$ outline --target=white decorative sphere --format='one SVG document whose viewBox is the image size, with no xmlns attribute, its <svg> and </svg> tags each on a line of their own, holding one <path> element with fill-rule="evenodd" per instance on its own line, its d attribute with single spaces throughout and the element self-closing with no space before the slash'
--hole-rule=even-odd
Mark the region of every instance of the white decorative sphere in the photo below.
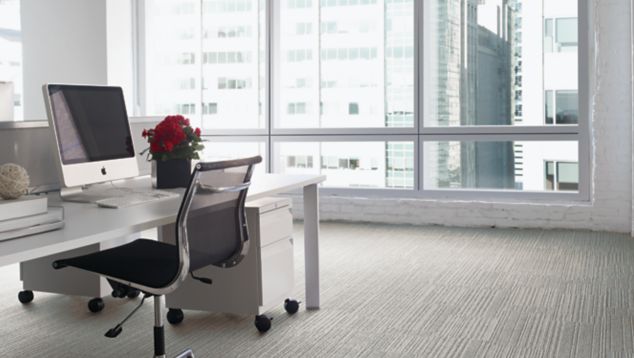
<svg viewBox="0 0 634 358">
<path fill-rule="evenodd" d="M 16 199 L 27 193 L 28 188 L 30 181 L 27 171 L 22 167 L 16 164 L 8 163 L 0 166 L 0 196 L 4 199 Z"/>
</svg>

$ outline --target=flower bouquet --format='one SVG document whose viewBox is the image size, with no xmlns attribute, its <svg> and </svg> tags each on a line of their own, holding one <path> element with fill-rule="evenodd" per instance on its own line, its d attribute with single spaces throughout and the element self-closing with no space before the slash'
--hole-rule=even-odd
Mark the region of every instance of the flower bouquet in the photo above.
<svg viewBox="0 0 634 358">
<path fill-rule="evenodd" d="M 200 135 L 200 129 L 191 127 L 189 120 L 181 115 L 171 115 L 164 118 L 155 128 L 147 130 L 143 129 L 142 136 L 147 139 L 150 146 L 148 150 L 148 160 L 154 160 L 156 165 L 157 188 L 188 187 L 191 171 L 191 159 L 199 159 L 198 152 L 204 149 Z"/>
</svg>

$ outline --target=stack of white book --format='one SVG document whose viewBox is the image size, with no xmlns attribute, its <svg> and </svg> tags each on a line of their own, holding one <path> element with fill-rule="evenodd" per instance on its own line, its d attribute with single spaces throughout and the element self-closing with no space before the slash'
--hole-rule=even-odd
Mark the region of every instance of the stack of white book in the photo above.
<svg viewBox="0 0 634 358">
<path fill-rule="evenodd" d="M 64 224 L 62 207 L 48 207 L 48 201 L 46 196 L 25 196 L 14 200 L 4 200 L 0 199 L 0 241 L 22 237 L 62 228 Z"/>
</svg>

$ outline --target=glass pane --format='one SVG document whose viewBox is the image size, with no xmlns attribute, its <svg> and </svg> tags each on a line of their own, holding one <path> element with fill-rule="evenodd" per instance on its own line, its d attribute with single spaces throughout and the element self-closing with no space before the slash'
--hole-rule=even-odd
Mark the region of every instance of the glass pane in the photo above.
<svg viewBox="0 0 634 358">
<path fill-rule="evenodd" d="M 572 163 L 558 162 L 557 165 L 557 186 L 558 190 L 563 191 L 577 191 L 579 183 L 579 168 L 578 163 Z"/>
<path fill-rule="evenodd" d="M 180 113 L 187 116 L 199 126 L 206 129 L 229 128 L 233 129 L 254 128 L 265 128 L 264 48 L 264 0 L 147 0 L 146 5 L 146 115 L 163 115 L 173 113 Z"/>
<path fill-rule="evenodd" d="M 561 18 L 556 20 L 556 42 L 558 47 L 558 51 L 576 51 L 577 49 L 578 40 L 577 19 L 575 18 Z"/>
<path fill-rule="evenodd" d="M 432 141 L 423 143 L 424 157 L 424 189 L 491 189 L 533 191 L 542 191 L 553 190 L 555 171 L 552 163 L 557 162 L 578 163 L 578 143 L 574 141 L 507 141 L 503 142 L 471 141 Z M 565 179 L 570 181 L 573 177 L 578 184 L 578 165 L 574 167 L 566 167 Z"/>
<path fill-rule="evenodd" d="M 461 1 L 431 0 L 424 2 L 424 52 L 425 56 L 423 90 L 425 95 L 423 110 L 424 125 L 430 127 L 497 125 L 545 125 L 544 114 L 548 104 L 544 94 L 546 90 L 576 90 L 578 86 L 577 55 L 575 47 L 573 52 L 560 53 L 553 48 L 556 35 L 568 41 L 576 38 L 577 0 L 513 0 Z M 563 20 L 562 29 L 558 30 L 556 19 Z M 561 46 L 569 46 L 570 42 L 561 42 Z"/>
<path fill-rule="evenodd" d="M 206 161 L 217 161 L 235 159 L 249 157 L 259 155 L 263 157 L 263 162 L 255 166 L 254 173 L 265 173 L 267 167 L 266 144 L 264 141 L 260 142 L 235 142 L 213 141 L 213 138 L 207 137 L 205 139 L 205 148 L 202 153 L 201 160 Z"/>
<path fill-rule="evenodd" d="M 369 0 L 358 1 L 302 0 L 283 0 L 280 6 L 280 58 L 278 83 L 280 95 L 276 98 L 278 111 L 275 120 L 276 126 L 282 128 L 358 128 L 413 127 L 414 91 L 414 59 L 413 0 L 393 1 Z"/>
<path fill-rule="evenodd" d="M 557 124 L 578 124 L 578 95 L 577 91 L 556 91 L 556 120 Z"/>
<path fill-rule="evenodd" d="M 354 188 L 371 188 L 414 189 L 414 142 L 279 142 L 274 145 L 275 151 L 274 168 L 276 172 L 291 174 L 322 174 L 327 175 L 327 180 L 324 184 L 325 187 Z"/>
<path fill-rule="evenodd" d="M 195 126 L 201 127 L 200 117 L 202 110 L 200 100 L 200 0 L 146 0 L 145 35 L 146 51 L 145 58 L 146 104 L 145 102 L 146 115 L 164 115 L 178 113 L 182 114 L 190 118 Z"/>
<path fill-rule="evenodd" d="M 232 128 L 230 129 L 264 128 L 266 111 L 264 97 L 264 47 L 263 49 L 265 2 L 258 0 L 202 0 L 202 98 L 203 104 L 202 125 L 204 129 Z M 204 106 L 213 105 L 213 110 L 205 111 Z"/>
<path fill-rule="evenodd" d="M 578 163 L 569 163 L 559 162 L 557 167 L 558 179 L 558 183 L 579 183 L 579 176 Z"/>
<path fill-rule="evenodd" d="M 318 42 L 319 20 L 317 14 L 318 5 L 317 1 L 303 0 L 281 0 L 280 5 L 280 19 L 287 19 L 280 21 L 280 69 L 276 78 L 280 88 L 276 123 L 281 126 L 308 127 L 314 126 L 313 119 L 319 116 L 320 111 L 318 90 L 319 86 L 318 59 Z"/>
<path fill-rule="evenodd" d="M 13 108 L 13 113 L 5 113 L 0 110 L 0 121 L 23 120 L 23 102 L 22 95 L 23 91 L 22 72 L 22 51 L 20 13 L 20 0 L 4 0 L 0 2 L 0 108 Z"/>
</svg>

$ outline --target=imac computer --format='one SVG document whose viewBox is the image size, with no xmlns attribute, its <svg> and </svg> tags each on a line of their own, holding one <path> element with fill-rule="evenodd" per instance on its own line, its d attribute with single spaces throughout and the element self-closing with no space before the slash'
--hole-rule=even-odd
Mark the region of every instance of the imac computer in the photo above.
<svg viewBox="0 0 634 358">
<path fill-rule="evenodd" d="M 139 175 L 138 167 L 122 89 L 118 87 L 57 84 L 44 84 L 43 91 L 49 123 L 54 136 L 55 150 L 61 176 L 62 196 L 78 196 L 88 185 L 135 177 Z M 83 201 L 92 201 L 89 198 Z"/>
</svg>

